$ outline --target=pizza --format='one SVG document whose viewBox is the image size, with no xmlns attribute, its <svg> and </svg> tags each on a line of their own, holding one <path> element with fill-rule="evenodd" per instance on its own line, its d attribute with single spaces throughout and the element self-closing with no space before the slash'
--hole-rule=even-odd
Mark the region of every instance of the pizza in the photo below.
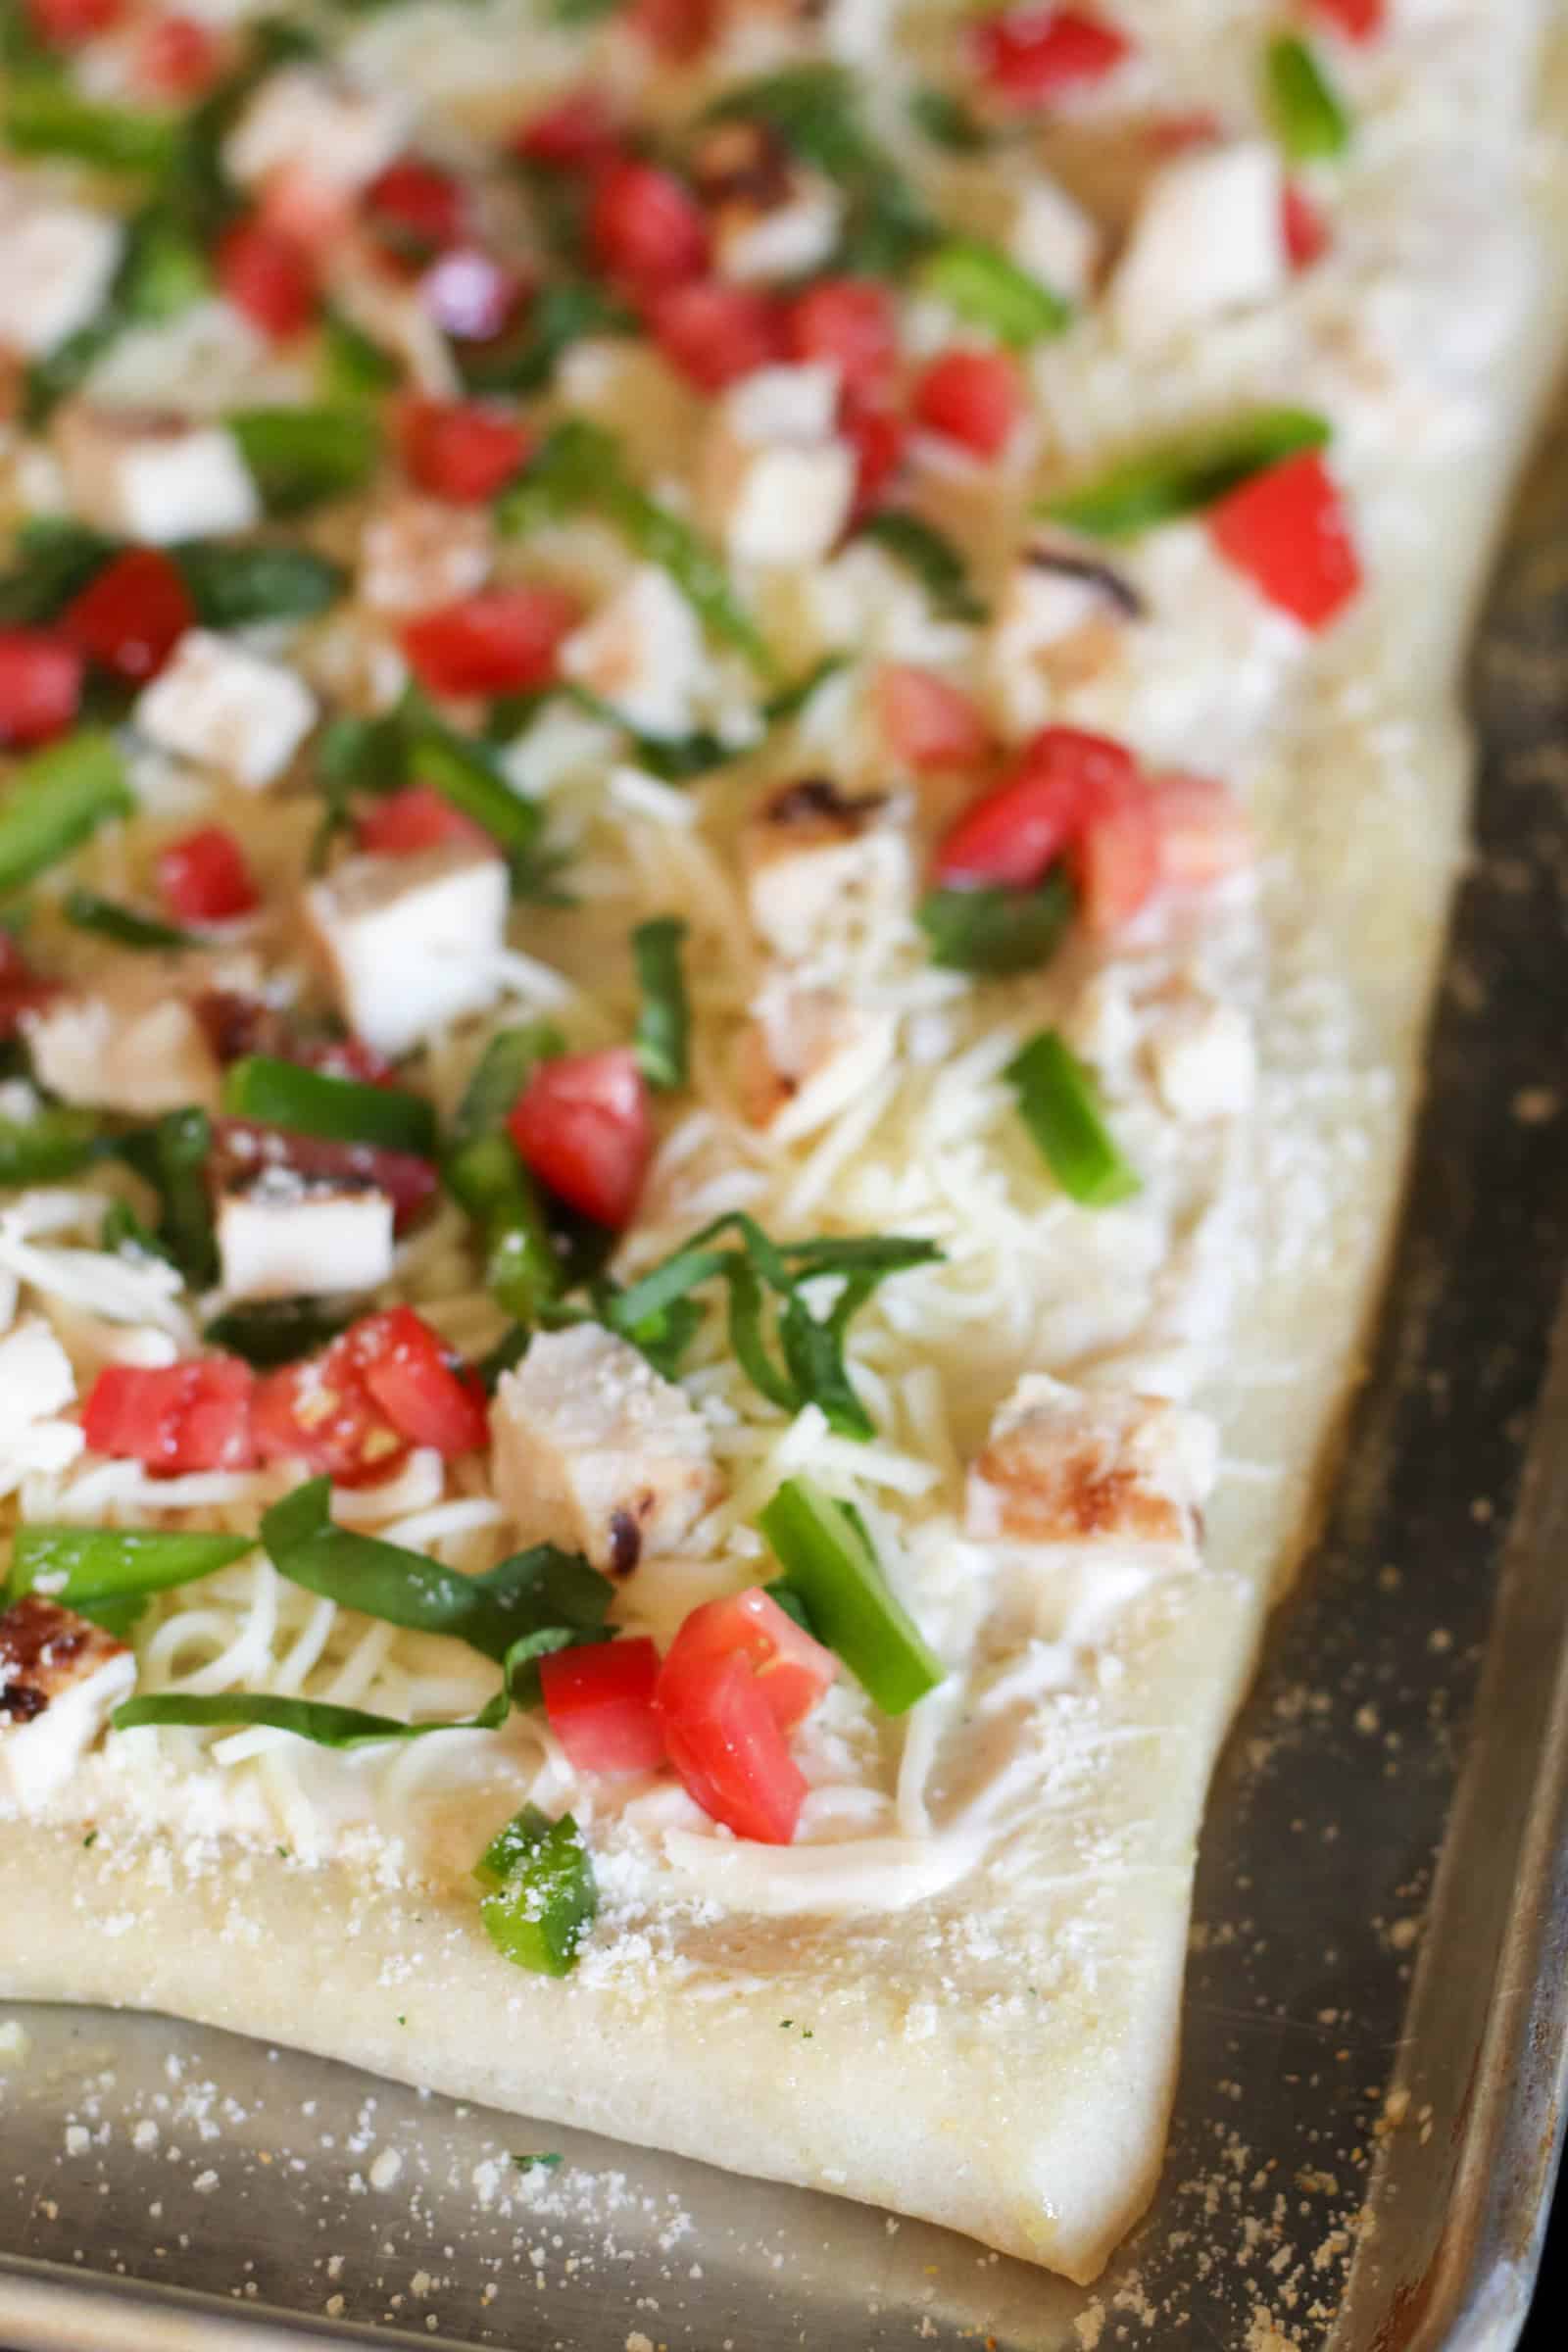
<svg viewBox="0 0 1568 2352">
<path fill-rule="evenodd" d="M 1467 795 L 1451 676 L 1495 515 L 1556 347 L 1551 154 L 1534 135 L 1544 11 L 1524 0 L 1102 0 L 1092 8 L 859 0 L 505 0 L 270 11 L 236 0 L 6 0 L 0 180 L 0 1993 L 159 2007 L 505 2106 L 920 2215 L 1087 2281 L 1148 2200 L 1172 2094 L 1193 1859 L 1209 1774 L 1276 1597 L 1307 1539 L 1386 1252 Z"/>
</svg>

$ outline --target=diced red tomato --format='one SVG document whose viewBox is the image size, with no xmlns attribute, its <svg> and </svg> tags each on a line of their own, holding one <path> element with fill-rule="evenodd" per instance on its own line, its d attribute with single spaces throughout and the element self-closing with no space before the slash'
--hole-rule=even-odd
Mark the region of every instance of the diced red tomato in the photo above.
<svg viewBox="0 0 1568 2352">
<path fill-rule="evenodd" d="M 593 87 L 586 86 L 559 98 L 529 120 L 514 134 L 510 145 L 522 158 L 554 170 L 577 171 L 604 163 L 617 150 L 620 139 L 619 123 L 603 94 Z"/>
<path fill-rule="evenodd" d="M 1129 56 L 1132 44 L 1126 34 L 1098 15 L 1078 8 L 1022 5 L 983 19 L 971 29 L 971 52 L 982 78 L 997 95 L 1017 106 L 1039 106 L 1103 79 Z"/>
<path fill-rule="evenodd" d="M 690 64 L 703 54 L 712 37 L 718 19 L 717 0 L 632 0 L 624 20 L 660 57 L 675 65 Z"/>
<path fill-rule="evenodd" d="M 655 1643 L 645 1637 L 570 1647 L 543 1656 L 539 1662 L 540 1685 L 548 1722 L 572 1765 L 578 1770 L 616 1773 L 655 1771 L 664 1760 L 663 1728 L 654 1704 L 661 1660 Z"/>
<path fill-rule="evenodd" d="M 482 504 L 492 498 L 520 468 L 532 448 L 531 436 L 515 418 L 476 403 L 416 399 L 405 404 L 399 421 L 404 464 L 416 485 L 434 496 L 462 504 Z"/>
<path fill-rule="evenodd" d="M 401 1235 L 428 1205 L 437 1191 L 437 1174 L 429 1161 L 406 1152 L 307 1135 L 259 1122 L 224 1117 L 215 1122 L 215 1153 L 209 1168 L 210 1179 L 220 1188 L 226 1176 L 254 1171 L 259 1165 L 288 1169 L 305 1178 L 339 1182 L 353 1180 L 380 1189 L 392 1200 L 395 1230 Z M 290 1058 L 308 1059 L 297 1049 Z"/>
<path fill-rule="evenodd" d="M 1361 42 L 1369 41 L 1383 31 L 1386 22 L 1388 0 L 1305 0 L 1309 11 L 1350 40 Z"/>
<path fill-rule="evenodd" d="M 1151 778 L 1151 793 L 1159 852 L 1160 884 L 1172 887 L 1201 887 L 1252 863 L 1256 845 L 1246 819 L 1226 785 L 1215 778 L 1173 771 Z"/>
<path fill-rule="evenodd" d="M 1029 742 L 1010 777 L 982 798 L 959 818 L 940 848 L 936 864 L 936 880 L 946 888 L 1032 887 L 1102 809 L 1118 805 L 1138 784 L 1138 766 L 1130 752 L 1110 739 L 1069 727 L 1050 726 Z"/>
<path fill-rule="evenodd" d="M 343 1335 L 319 1355 L 264 1375 L 257 1383 L 252 1421 L 257 1449 L 263 1462 L 299 1460 L 314 1474 L 329 1476 L 337 1484 L 353 1487 L 371 1483 L 395 1470 L 410 1452 L 409 1441 L 392 1428 L 359 1377 Z"/>
<path fill-rule="evenodd" d="M 899 348 L 896 307 L 889 289 L 877 281 L 844 276 L 823 278 L 802 292 L 789 307 L 788 331 L 792 356 L 803 361 L 831 361 L 838 367 L 844 391 L 851 399 L 875 405 L 890 398 L 899 372 Z"/>
<path fill-rule="evenodd" d="M 769 1843 L 788 1843 L 794 1837 L 808 1786 L 786 1743 L 785 1732 L 814 1705 L 835 1675 L 838 1661 L 799 1628 L 759 1587 L 734 1597 L 701 1605 L 685 1619 L 660 1672 L 655 1697 L 668 1756 L 687 1790 L 708 1813 L 739 1836 Z"/>
<path fill-rule="evenodd" d="M 1134 916 L 1157 888 L 1161 878 L 1160 838 L 1153 801 L 1147 782 L 1136 773 L 1097 792 L 1095 804 L 1067 852 L 1078 898 L 1080 914 L 1089 932 L 1102 936 L 1114 931 Z"/>
<path fill-rule="evenodd" d="M 466 193 L 456 176 L 413 153 L 394 160 L 368 184 L 363 201 L 374 233 L 407 259 L 425 260 L 459 242 L 465 233 L 468 211 Z"/>
<path fill-rule="evenodd" d="M 74 644 L 54 631 L 29 628 L 0 628 L 0 744 L 23 747 L 40 744 L 66 731 L 73 723 L 79 706 L 83 667 L 82 654 Z"/>
<path fill-rule="evenodd" d="M 711 393 L 785 356 L 785 315 L 776 300 L 759 289 L 727 285 L 711 279 L 698 279 L 658 294 L 650 305 L 649 321 L 654 339 L 670 365 L 701 391 Z"/>
<path fill-rule="evenodd" d="M 770 1844 L 787 1844 L 793 1839 L 807 1793 L 807 1782 L 791 1753 L 757 1680 L 743 1657 L 734 1653 L 706 1659 L 671 1678 L 662 1669 L 658 1698 L 667 1756 L 691 1797 L 711 1817 L 740 1837 Z"/>
<path fill-rule="evenodd" d="M 671 1680 L 703 1661 L 734 1654 L 745 1658 L 779 1729 L 787 1733 L 810 1711 L 836 1678 L 839 1663 L 835 1653 L 816 1642 L 762 1588 L 753 1586 L 740 1593 L 700 1604 L 681 1623 L 666 1658 Z"/>
<path fill-rule="evenodd" d="M 23 1015 L 47 1004 L 58 992 L 58 984 L 43 979 L 34 973 L 10 930 L 0 924 L 0 1041 L 15 1036 Z"/>
<path fill-rule="evenodd" d="M 850 444 L 856 456 L 857 471 L 853 514 L 856 520 L 875 510 L 902 470 L 909 430 L 904 418 L 890 409 L 864 406 L 851 399 L 843 405 L 838 424 L 839 436 Z"/>
<path fill-rule="evenodd" d="M 1297 181 L 1286 183 L 1282 201 L 1282 234 L 1288 260 L 1293 270 L 1301 271 L 1315 264 L 1328 249 L 1331 240 L 1327 220 L 1313 200 Z"/>
<path fill-rule="evenodd" d="M 415 1445 L 431 1447 L 448 1457 L 483 1447 L 488 1438 L 488 1408 L 482 1385 L 475 1374 L 452 1354 L 435 1331 L 410 1306 L 401 1305 L 361 1318 L 341 1337 L 368 1391 L 394 1429 Z"/>
<path fill-rule="evenodd" d="M 1018 366 L 1008 352 L 956 347 L 940 355 L 923 370 L 914 389 L 913 408 L 916 419 L 925 428 L 956 442 L 981 459 L 995 459 L 1005 446 L 1024 411 L 1024 391 Z"/>
<path fill-rule="evenodd" d="M 117 1457 L 138 1459 L 155 1476 L 173 1476 L 192 1472 L 250 1468 L 258 1458 L 251 1418 L 256 1379 L 249 1366 L 235 1357 L 216 1355 L 154 1368 L 110 1363 L 100 1372 L 87 1398 L 82 1423 L 86 1445 L 95 1451 Z"/>
<path fill-rule="evenodd" d="M 68 48 L 78 46 L 92 39 L 118 22 L 123 12 L 123 0 L 26 0 L 27 14 L 39 38 L 50 46 Z"/>
<path fill-rule="evenodd" d="M 709 261 L 709 232 L 703 213 L 688 187 L 668 170 L 637 160 L 624 159 L 610 164 L 599 178 L 589 207 L 588 236 L 596 260 L 607 273 L 648 294 L 703 275 Z"/>
<path fill-rule="evenodd" d="M 270 339 L 283 341 L 301 332 L 311 322 L 317 300 L 316 274 L 309 255 L 298 241 L 269 220 L 254 218 L 237 222 L 220 241 L 216 259 L 218 280 L 224 297 Z"/>
<path fill-rule="evenodd" d="M 403 856 L 457 842 L 478 847 L 493 847 L 490 835 L 430 786 L 405 787 L 375 802 L 356 817 L 356 832 L 361 849 L 377 854 Z"/>
<path fill-rule="evenodd" d="M 251 912 L 260 902 L 257 887 L 242 846 L 224 826 L 213 825 L 198 829 L 168 846 L 159 856 L 156 871 L 160 894 L 172 916 L 181 923 L 219 922 Z"/>
<path fill-rule="evenodd" d="M 892 752 L 917 770 L 969 766 L 984 758 L 990 746 L 990 731 L 983 713 L 969 696 L 933 671 L 913 664 L 887 662 L 877 668 L 873 690 L 878 722 Z"/>
<path fill-rule="evenodd" d="M 507 1123 L 521 1157 L 554 1194 L 597 1222 L 616 1230 L 626 1225 L 635 1207 L 653 1150 L 653 1134 L 647 1087 L 633 1051 L 625 1047 L 546 1059 L 536 1064 Z"/>
<path fill-rule="evenodd" d="M 182 575 L 169 556 L 154 547 L 131 548 L 115 557 L 68 607 L 61 624 L 74 643 L 102 666 L 129 682 L 140 682 L 157 674 L 197 615 Z"/>
<path fill-rule="evenodd" d="M 441 607 L 408 624 L 403 631 L 403 647 L 420 682 L 433 694 L 444 696 L 497 696 L 550 683 L 556 673 L 556 650 L 582 616 L 578 600 L 561 589 L 538 585 L 489 589 Z"/>
<path fill-rule="evenodd" d="M 515 271 L 478 246 L 461 243 L 444 252 L 424 272 L 418 284 L 424 308 L 442 331 L 460 341 L 488 342 L 503 333 L 521 307 L 529 289 Z"/>
<path fill-rule="evenodd" d="M 1359 588 L 1362 574 L 1341 495 L 1320 455 L 1308 451 L 1262 471 L 1227 495 L 1210 510 L 1207 522 L 1214 543 L 1229 563 L 1249 576 L 1266 600 L 1315 631 L 1331 622 Z"/>
<path fill-rule="evenodd" d="M 204 93 L 216 79 L 223 64 L 223 44 L 213 28 L 194 18 L 174 13 L 153 17 L 140 31 L 134 63 L 134 77 L 139 90 L 154 99 L 188 99 Z"/>
</svg>

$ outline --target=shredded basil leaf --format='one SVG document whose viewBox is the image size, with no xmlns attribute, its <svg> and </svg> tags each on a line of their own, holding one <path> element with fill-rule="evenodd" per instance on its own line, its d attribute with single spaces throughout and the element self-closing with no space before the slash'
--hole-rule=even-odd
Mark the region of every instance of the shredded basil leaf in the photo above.
<svg viewBox="0 0 1568 2352">
<path fill-rule="evenodd" d="M 108 939 L 119 945 L 138 952 L 165 952 L 191 949 L 203 944 L 198 934 L 168 923 L 81 886 L 74 886 L 62 902 L 63 916 L 74 927 Z"/>
<path fill-rule="evenodd" d="M 932 961 L 943 967 L 996 976 L 1037 968 L 1049 960 L 1065 935 L 1075 909 L 1076 896 L 1064 872 L 1057 866 L 1032 889 L 937 889 L 926 894 L 917 910 L 917 919 L 931 944 Z"/>
<path fill-rule="evenodd" d="M 942 1257 L 936 1244 L 903 1236 L 833 1237 L 777 1245 L 744 1212 L 730 1212 L 704 1228 L 675 1252 L 623 1291 L 597 1293 L 594 1310 L 605 1324 L 649 1351 L 649 1341 L 664 1354 L 661 1369 L 673 1370 L 680 1349 L 671 1348 L 664 1318 L 691 1304 L 691 1294 L 715 1278 L 727 1284 L 729 1342 L 738 1362 L 758 1391 L 788 1413 L 814 1401 L 837 1434 L 863 1441 L 875 1435 L 872 1423 L 851 1383 L 842 1353 L 847 1324 L 879 1285 L 893 1273 Z M 803 1294 L 804 1285 L 828 1276 L 843 1278 L 843 1288 L 831 1307 L 815 1313 Z M 721 1236 L 734 1233 L 739 1249 L 714 1248 Z M 696 1328 L 696 1317 L 686 1314 L 681 1347 Z"/>
<path fill-rule="evenodd" d="M 0 105 L 0 140 L 18 155 L 62 157 L 109 171 L 156 174 L 168 169 L 177 151 L 178 122 L 174 116 L 94 102 L 54 73 L 42 73 L 13 77 Z"/>
<path fill-rule="evenodd" d="M 235 545 L 213 540 L 181 543 L 171 551 L 204 625 L 217 630 L 231 630 L 270 620 L 303 620 L 323 612 L 347 592 L 348 576 L 343 566 L 302 546 L 270 542 Z"/>
<path fill-rule="evenodd" d="M 361 1311 L 358 1302 L 324 1303 L 318 1298 L 258 1300 L 227 1309 L 207 1325 L 202 1336 L 208 1345 L 239 1356 L 258 1369 L 272 1369 L 309 1355 L 337 1336 Z"/>
<path fill-rule="evenodd" d="M 326 1748 L 348 1749 L 388 1740 L 405 1740 L 442 1732 L 497 1730 L 505 1721 L 512 1704 L 505 1685 L 479 1712 L 470 1718 L 408 1722 L 356 1708 L 321 1701 L 239 1691 L 211 1694 L 166 1692 L 130 1698 L 113 1711 L 111 1727 L 119 1733 L 148 1726 L 206 1728 L 260 1725 L 287 1732 Z"/>
<path fill-rule="evenodd" d="M 950 539 L 933 525 L 905 509 L 886 509 L 869 516 L 859 525 L 858 536 L 872 540 L 917 577 L 940 616 L 967 623 L 980 623 L 989 617 L 988 608 L 972 591 L 965 563 Z"/>
<path fill-rule="evenodd" d="M 908 102 L 908 114 L 916 128 L 934 144 L 957 154 L 981 154 L 996 143 L 997 134 L 991 131 L 962 100 L 954 93 L 934 85 L 924 85 L 912 93 Z"/>
<path fill-rule="evenodd" d="M 326 387 L 332 401 L 369 400 L 396 388 L 403 381 L 404 366 L 344 311 L 328 303 L 321 318 L 322 358 Z"/>
<path fill-rule="evenodd" d="M 72 518 L 52 515 L 29 518 L 18 533 L 13 547 L 17 560 L 13 569 L 0 576 L 0 625 L 37 626 L 55 619 L 118 550 L 117 541 Z"/>
<path fill-rule="evenodd" d="M 632 944 L 642 1001 L 633 1040 L 639 1066 L 652 1085 L 668 1091 L 683 1086 L 687 1080 L 690 1014 L 681 956 L 689 928 L 681 918 L 666 916 L 647 920 L 633 931 Z"/>
<path fill-rule="evenodd" d="M 500 1663 L 518 1641 L 549 1629 L 563 1629 L 570 1641 L 601 1639 L 612 1586 L 580 1557 L 545 1544 L 514 1555 L 480 1577 L 463 1575 L 403 1546 L 335 1526 L 329 1515 L 330 1483 L 324 1476 L 301 1486 L 262 1515 L 261 1540 L 279 1574 L 325 1598 L 403 1628 L 449 1636 Z"/>
</svg>

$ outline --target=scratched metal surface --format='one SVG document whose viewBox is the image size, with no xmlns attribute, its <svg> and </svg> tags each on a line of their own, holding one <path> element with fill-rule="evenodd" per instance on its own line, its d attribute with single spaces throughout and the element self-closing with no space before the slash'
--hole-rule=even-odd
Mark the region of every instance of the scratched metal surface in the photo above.
<svg viewBox="0 0 1568 2352">
<path fill-rule="evenodd" d="M 30 2058 L 0 2075 L 0 2335 L 21 2352 L 174 2352 L 355 2340 L 619 2352 L 647 2344 L 754 2352 L 993 2341 L 1005 2352 L 1082 2352 L 1120 2341 L 1264 2352 L 1502 2352 L 1522 2320 L 1557 2142 L 1568 1969 L 1568 1348 L 1547 1374 L 1568 1251 L 1568 428 L 1527 485 L 1478 646 L 1473 701 L 1486 752 L 1476 866 L 1462 896 L 1433 1047 L 1433 1088 L 1385 1322 L 1323 1544 L 1270 1638 L 1263 1673 L 1224 1759 L 1205 1828 L 1177 2123 L 1158 2207 L 1091 2294 L 922 2226 L 551 2129 L 543 2141 L 526 2125 L 159 2018 L 25 2011 Z M 560 2150 L 560 2168 L 519 2173 L 511 2151 Z"/>
</svg>

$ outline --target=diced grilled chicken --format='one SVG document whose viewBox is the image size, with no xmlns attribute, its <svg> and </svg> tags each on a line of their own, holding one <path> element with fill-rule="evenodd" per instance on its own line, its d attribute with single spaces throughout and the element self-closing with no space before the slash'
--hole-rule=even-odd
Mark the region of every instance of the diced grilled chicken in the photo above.
<svg viewBox="0 0 1568 2352">
<path fill-rule="evenodd" d="M 799 959 L 850 918 L 905 906 L 912 893 L 913 871 L 908 836 L 885 795 L 848 797 L 828 778 L 807 778 L 773 791 L 749 819 L 742 844 L 751 917 L 759 934 L 774 952 L 787 958 Z"/>
<path fill-rule="evenodd" d="M 79 400 L 61 411 L 52 435 L 73 510 L 91 524 L 148 543 L 161 544 L 247 530 L 261 518 L 256 488 L 232 435 L 222 426 L 191 423 L 162 412 L 137 409 L 97 409 Z"/>
<path fill-rule="evenodd" d="M 817 561 L 829 551 L 848 521 L 854 498 L 856 467 L 853 452 L 834 432 L 838 392 L 838 371 L 826 363 L 760 368 L 723 395 L 706 444 L 702 495 L 704 511 L 734 561 L 771 565 L 801 564 Z"/>
<path fill-rule="evenodd" d="M 889 1011 L 858 1004 L 838 990 L 800 984 L 786 971 L 772 975 L 753 1003 L 753 1021 L 741 1039 L 739 1081 L 747 1117 L 782 1141 L 791 1141 L 816 1130 L 865 1092 L 887 1068 L 896 1043 L 897 1021 Z"/>
<path fill-rule="evenodd" d="M 145 1117 L 195 1103 L 212 1111 L 219 1108 L 220 1070 L 201 1021 L 186 999 L 172 993 L 174 982 L 166 965 L 150 965 L 143 972 L 118 974 L 112 994 L 62 993 L 21 1017 L 38 1082 L 66 1102 Z"/>
<path fill-rule="evenodd" d="M 29 359 L 45 356 L 98 314 L 108 293 L 124 240 L 122 226 L 113 216 L 71 203 L 46 200 L 8 174 L 0 174 L 0 346 Z"/>
<path fill-rule="evenodd" d="M 29 1593 L 0 1614 L 0 1794 L 25 1809 L 45 1802 L 67 1782 L 103 1728 L 112 1710 L 130 1694 L 136 1677 L 130 1649 L 90 1621 L 37 1593 Z"/>
<path fill-rule="evenodd" d="M 1263 303 L 1282 289 L 1290 274 L 1283 230 L 1283 177 L 1279 150 L 1262 139 L 1201 149 L 1170 160 L 1153 177 L 1144 195 L 1130 238 L 1112 277 L 1107 298 L 1113 322 L 1126 341 L 1147 349 L 1233 311 Z"/>
<path fill-rule="evenodd" d="M 74 1400 L 77 1390 L 72 1363 L 53 1329 L 40 1315 L 25 1315 L 0 1338 L 0 1493 L 7 1492 L 32 1471 L 57 1472 L 68 1466 L 82 1449 L 82 1433 L 74 1421 L 59 1418 Z"/>
<path fill-rule="evenodd" d="M 368 520 L 361 539 L 358 586 L 360 600 L 374 612 L 399 615 L 416 613 L 459 599 L 480 588 L 490 573 L 493 558 L 493 531 L 487 512 L 462 509 L 444 501 L 404 493 L 392 499 Z"/>
<path fill-rule="evenodd" d="M 394 1261 L 394 1205 L 388 1196 L 370 1184 L 307 1178 L 284 1166 L 262 1166 L 225 1187 L 217 1203 L 216 1228 L 223 1289 L 233 1298 L 255 1299 L 348 1293 L 373 1289 L 391 1278 Z"/>
<path fill-rule="evenodd" d="M 714 123 L 700 140 L 692 175 L 709 217 L 718 273 L 736 283 L 806 276 L 824 267 L 836 246 L 842 223 L 842 201 L 831 183 L 796 161 L 768 126 L 757 122 L 737 120 Z"/>
<path fill-rule="evenodd" d="M 132 715 L 139 730 L 161 748 L 224 774 L 250 792 L 263 791 L 282 774 L 317 719 L 316 697 L 292 668 L 266 659 L 217 633 L 198 628 L 185 631 L 167 665 L 139 697 Z"/>
<path fill-rule="evenodd" d="M 571 633 L 560 649 L 559 662 L 563 673 L 609 704 L 632 726 L 654 735 L 687 732 L 694 722 L 693 697 L 710 675 L 701 628 L 689 604 L 661 566 L 642 564 L 588 621 Z"/>
<path fill-rule="evenodd" d="M 368 182 L 397 155 L 407 133 L 409 111 L 404 99 L 392 93 L 368 90 L 307 65 L 287 66 L 263 81 L 223 143 L 223 165 L 229 176 L 242 187 L 259 186 L 280 172 L 303 166 L 318 183 L 351 194 Z"/>
<path fill-rule="evenodd" d="M 408 856 L 359 855 L 348 858 L 306 892 L 306 914 L 329 965 L 348 1026 L 384 1055 L 400 1055 L 447 1022 L 489 1004 L 498 991 L 497 962 L 504 941 L 509 883 L 504 859 L 485 850 L 455 842 Z"/>
<path fill-rule="evenodd" d="M 1200 1507 L 1212 1485 L 1216 1467 L 1216 1435 L 1209 1419 L 1161 1399 L 1118 1393 L 1078 1391 L 1042 1374 L 1023 1377 L 994 1418 L 985 1446 L 969 1468 L 965 1529 L 976 1540 L 1047 1544 L 1109 1544 L 1191 1547 L 1200 1533 Z"/>
<path fill-rule="evenodd" d="M 522 1543 L 546 1541 L 582 1553 L 600 1570 L 625 1574 L 648 1556 L 674 1549 L 716 1496 L 719 1487 L 706 1425 L 677 1385 L 661 1377 L 630 1343 L 593 1324 L 536 1335 L 521 1365 L 499 1383 L 492 1417 L 495 1489 Z"/>
</svg>

